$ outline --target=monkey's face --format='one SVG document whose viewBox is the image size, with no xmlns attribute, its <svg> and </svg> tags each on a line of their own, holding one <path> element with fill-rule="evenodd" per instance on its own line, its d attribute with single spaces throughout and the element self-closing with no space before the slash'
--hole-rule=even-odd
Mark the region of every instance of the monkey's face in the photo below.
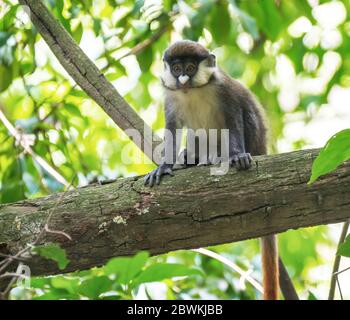
<svg viewBox="0 0 350 320">
<path fill-rule="evenodd" d="M 216 70 L 215 61 L 215 56 L 200 45 L 196 43 L 187 41 L 181 41 L 170 46 L 165 53 L 163 61 L 164 61 L 164 71 L 161 77 L 164 86 L 169 89 L 174 90 L 182 90 L 186 92 L 188 89 L 201 87 L 209 83 L 209 82 Z"/>
</svg>

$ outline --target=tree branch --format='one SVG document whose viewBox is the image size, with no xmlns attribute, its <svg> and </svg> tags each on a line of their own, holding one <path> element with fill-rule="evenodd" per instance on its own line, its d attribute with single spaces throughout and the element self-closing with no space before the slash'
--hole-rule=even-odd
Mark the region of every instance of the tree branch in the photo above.
<svg viewBox="0 0 350 320">
<path fill-rule="evenodd" d="M 175 177 L 165 177 L 161 186 L 150 188 L 144 187 L 142 177 L 120 179 L 110 184 L 94 185 L 66 192 L 51 217 L 50 228 L 54 230 L 60 230 L 70 235 L 72 242 L 60 234 L 47 234 L 41 242 L 57 242 L 66 249 L 70 262 L 65 272 L 84 269 L 103 264 L 112 257 L 133 254 L 140 250 L 148 250 L 152 255 L 180 249 L 196 248 L 254 238 L 298 228 L 340 222 L 350 218 L 350 165 L 349 161 L 311 186 L 307 184 L 313 159 L 318 155 L 318 150 L 306 150 L 277 155 L 255 157 L 255 167 L 243 172 L 232 169 L 224 176 L 211 176 L 208 167 L 198 167 L 176 171 Z M 51 209 L 62 195 L 53 194 L 46 197 L 4 205 L 0 205 L 0 248 L 4 248 L 2 253 L 12 254 L 17 252 L 35 239 L 42 229 Z M 39 257 L 33 257 L 28 262 L 34 274 L 45 274 L 62 273 L 54 263 Z"/>
<path fill-rule="evenodd" d="M 148 38 L 143 41 L 139 43 L 134 47 L 127 52 L 118 59 L 119 60 L 131 55 L 137 55 L 150 46 L 154 43 L 165 33 L 169 30 L 170 30 L 170 26 L 168 25 L 166 25 L 161 28 L 149 38 Z"/>
<path fill-rule="evenodd" d="M 194 251 L 207 256 L 217 260 L 230 268 L 236 272 L 240 275 L 240 282 L 243 286 L 245 285 L 245 281 L 249 282 L 254 288 L 262 294 L 263 294 L 263 288 L 261 284 L 255 279 L 251 276 L 250 275 L 250 270 L 245 271 L 242 269 L 236 264 L 227 258 L 217 253 L 207 249 L 201 248 L 197 249 L 192 250 Z"/>
<path fill-rule="evenodd" d="M 27 6 L 29 10 L 31 20 L 45 41 L 64 68 L 74 80 L 110 117 L 122 130 L 131 129 L 137 130 L 141 136 L 141 142 L 138 146 L 149 158 L 153 160 L 152 153 L 154 149 L 162 140 L 153 134 L 151 129 L 122 97 L 110 82 L 106 78 L 75 42 L 64 28 L 53 16 L 42 2 L 37 0 L 19 0 L 20 4 Z"/>
<path fill-rule="evenodd" d="M 341 255 L 336 255 L 334 261 L 332 272 L 330 287 L 329 293 L 328 300 L 333 300 L 335 295 L 335 291 L 337 278 L 338 274 L 337 275 L 339 268 L 341 259 Z M 343 224 L 341 235 L 339 236 L 338 247 L 345 241 L 349 227 L 350 223 L 350 219 Z"/>
</svg>

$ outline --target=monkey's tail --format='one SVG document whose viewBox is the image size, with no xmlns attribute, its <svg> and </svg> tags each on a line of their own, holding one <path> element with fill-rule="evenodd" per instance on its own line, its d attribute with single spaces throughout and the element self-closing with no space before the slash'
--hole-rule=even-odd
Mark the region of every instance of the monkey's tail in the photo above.
<svg viewBox="0 0 350 320">
<path fill-rule="evenodd" d="M 278 254 L 277 241 L 275 235 L 269 235 L 261 238 L 261 248 L 262 260 L 263 282 L 263 288 L 264 292 L 263 296 L 264 300 L 278 300 L 279 284 Z"/>
</svg>

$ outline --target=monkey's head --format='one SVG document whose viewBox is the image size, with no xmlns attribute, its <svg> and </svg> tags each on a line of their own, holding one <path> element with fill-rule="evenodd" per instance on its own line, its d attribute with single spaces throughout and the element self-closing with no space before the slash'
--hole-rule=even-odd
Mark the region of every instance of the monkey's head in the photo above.
<svg viewBox="0 0 350 320">
<path fill-rule="evenodd" d="M 167 88 L 174 90 L 185 90 L 203 86 L 209 83 L 213 76 L 216 68 L 215 56 L 208 51 L 205 47 L 193 41 L 185 40 L 175 42 L 175 43 L 168 47 L 163 56 L 164 66 L 164 71 L 161 77 L 163 85 Z"/>
</svg>

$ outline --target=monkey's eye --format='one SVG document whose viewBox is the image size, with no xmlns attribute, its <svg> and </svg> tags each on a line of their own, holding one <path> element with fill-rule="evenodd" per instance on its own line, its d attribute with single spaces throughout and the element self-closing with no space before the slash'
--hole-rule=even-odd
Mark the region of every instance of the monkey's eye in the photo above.
<svg viewBox="0 0 350 320">
<path fill-rule="evenodd" d="M 177 63 L 172 66 L 172 70 L 175 76 L 178 76 L 182 74 L 182 68 L 181 64 Z"/>
<path fill-rule="evenodd" d="M 193 63 L 187 63 L 185 67 L 185 70 L 186 74 L 191 75 L 193 75 L 195 73 L 196 69 L 196 65 Z"/>
</svg>

